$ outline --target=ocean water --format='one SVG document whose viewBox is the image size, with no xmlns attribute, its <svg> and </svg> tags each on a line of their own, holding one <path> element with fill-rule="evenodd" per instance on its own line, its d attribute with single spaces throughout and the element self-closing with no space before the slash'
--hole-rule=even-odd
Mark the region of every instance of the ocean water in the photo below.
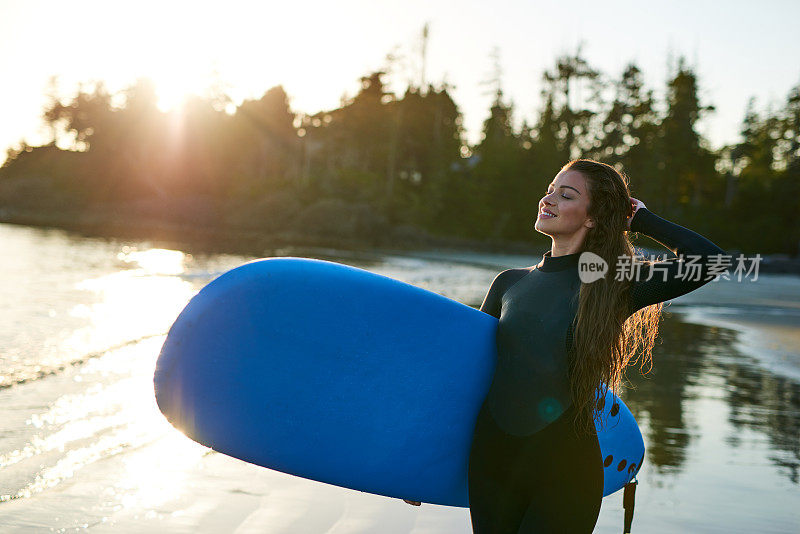
<svg viewBox="0 0 800 534">
<path fill-rule="evenodd" d="M 63 232 L 0 224 L 4 254 L 0 271 L 0 532 L 289 532 L 312 533 L 409 532 L 471 532 L 467 509 L 428 505 L 413 508 L 398 500 L 358 492 L 286 475 L 230 458 L 192 442 L 168 424 L 155 405 L 152 383 L 154 365 L 166 332 L 187 301 L 214 277 L 255 257 L 220 254 L 194 254 L 174 245 L 89 238 Z M 633 532 L 800 532 L 800 278 L 762 275 L 748 286 L 712 283 L 666 307 L 652 370 L 645 376 L 629 369 L 630 386 L 622 396 L 639 421 L 648 451 L 640 473 Z M 495 275 L 505 267 L 533 265 L 538 258 L 468 254 L 393 254 L 287 249 L 267 254 L 317 257 L 346 263 L 411 283 L 477 307 Z M 596 532 L 619 532 L 623 516 L 621 492 L 605 498 Z"/>
</svg>

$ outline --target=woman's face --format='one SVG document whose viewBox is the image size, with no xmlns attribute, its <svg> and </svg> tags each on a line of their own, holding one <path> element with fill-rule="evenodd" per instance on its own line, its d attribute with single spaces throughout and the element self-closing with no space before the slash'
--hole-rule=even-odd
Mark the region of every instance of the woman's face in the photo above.
<svg viewBox="0 0 800 534">
<path fill-rule="evenodd" d="M 544 234 L 551 236 L 559 235 L 564 237 L 573 235 L 580 231 L 586 232 L 594 224 L 587 214 L 590 202 L 588 187 L 585 178 L 579 171 L 566 170 L 559 173 L 548 186 L 545 194 L 540 201 L 535 225 L 535 229 Z M 548 216 L 545 212 L 551 212 L 555 217 Z"/>
</svg>

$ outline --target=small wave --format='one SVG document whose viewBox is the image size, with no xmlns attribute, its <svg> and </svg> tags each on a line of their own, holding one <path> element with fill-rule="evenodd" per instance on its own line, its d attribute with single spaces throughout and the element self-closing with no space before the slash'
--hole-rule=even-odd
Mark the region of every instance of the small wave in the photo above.
<svg viewBox="0 0 800 534">
<path fill-rule="evenodd" d="M 165 333 L 159 333 L 155 334 L 150 334 L 108 347 L 102 350 L 93 352 L 68 362 L 46 368 L 38 368 L 33 372 L 19 373 L 15 376 L 4 376 L 0 377 L 0 389 L 5 389 L 26 383 L 42 379 L 50 376 L 59 374 L 70 368 L 79 366 L 91 360 L 102 356 L 110 352 L 139 343 L 145 340 L 168 335 Z"/>
<path fill-rule="evenodd" d="M 676 311 L 694 311 L 707 310 L 716 314 L 725 315 L 756 314 L 764 316 L 776 316 L 781 317 L 794 316 L 800 318 L 800 308 L 786 307 L 757 304 L 741 303 L 686 302 L 671 302 L 669 309 Z"/>
<path fill-rule="evenodd" d="M 182 279 L 189 280 L 198 280 L 196 279 L 204 280 L 206 279 L 211 280 L 216 278 L 227 272 L 227 270 L 217 270 L 215 271 L 205 271 L 187 272 L 178 274 L 177 276 Z"/>
<path fill-rule="evenodd" d="M 145 434 L 137 435 L 132 438 L 123 433 L 107 436 L 85 447 L 70 450 L 54 464 L 43 468 L 36 476 L 34 480 L 22 488 L 14 492 L 0 495 L 0 504 L 12 501 L 29 498 L 74 477 L 75 472 L 100 460 L 123 453 L 139 450 L 161 438 L 161 436 L 152 436 Z"/>
</svg>

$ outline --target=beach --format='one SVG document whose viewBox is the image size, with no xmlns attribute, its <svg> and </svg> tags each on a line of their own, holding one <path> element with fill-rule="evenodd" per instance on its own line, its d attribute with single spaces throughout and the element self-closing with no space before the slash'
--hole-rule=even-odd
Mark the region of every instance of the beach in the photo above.
<svg viewBox="0 0 800 534">
<path fill-rule="evenodd" d="M 169 326 L 188 300 L 214 277 L 259 255 L 196 253 L 148 241 L 90 238 L 63 231 L 0 224 L 0 237 L 16 254 L 2 266 L 0 329 L 2 376 L 0 402 L 4 424 L 0 438 L 0 532 L 64 532 L 405 533 L 471 532 L 468 509 L 425 504 L 413 508 L 401 500 L 354 491 L 273 471 L 217 453 L 188 439 L 165 420 L 155 404 L 152 381 L 154 365 Z M 715 281 L 666 305 L 653 371 L 643 378 L 634 370 L 622 396 L 640 424 L 648 453 L 639 476 L 633 532 L 796 532 L 800 519 L 800 276 L 764 274 L 755 282 Z M 327 258 L 396 278 L 476 307 L 499 270 L 535 264 L 541 256 L 477 253 L 349 252 L 333 250 L 288 248 L 270 254 Z M 619 532 L 623 520 L 622 493 L 604 498 L 596 532 Z"/>
</svg>

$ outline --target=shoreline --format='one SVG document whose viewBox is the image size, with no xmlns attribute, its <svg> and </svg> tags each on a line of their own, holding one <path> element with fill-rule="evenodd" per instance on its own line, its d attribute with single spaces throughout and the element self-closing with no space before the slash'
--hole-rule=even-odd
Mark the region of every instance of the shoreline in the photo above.
<svg viewBox="0 0 800 534">
<path fill-rule="evenodd" d="M 396 227 L 378 240 L 358 236 L 336 237 L 290 231 L 263 232 L 233 227 L 213 227 L 168 221 L 157 218 L 146 220 L 109 213 L 95 212 L 63 212 L 59 214 L 43 214 L 38 212 L 14 210 L 0 207 L 0 223 L 39 228 L 51 228 L 79 234 L 88 237 L 150 241 L 163 246 L 184 249 L 191 252 L 228 253 L 256 256 L 285 255 L 293 250 L 310 252 L 341 257 L 343 252 L 359 258 L 376 258 L 382 255 L 402 255 L 437 261 L 445 261 L 493 268 L 511 268 L 538 262 L 550 247 L 546 244 L 539 245 L 521 242 L 481 240 L 430 234 L 424 230 L 407 226 Z M 761 255 L 758 273 L 800 275 L 800 257 L 793 258 L 783 254 Z M 742 251 L 730 249 L 727 253 L 737 257 Z M 653 249 L 645 249 L 649 252 L 664 253 Z M 496 256 L 487 260 L 487 255 Z"/>
<path fill-rule="evenodd" d="M 164 419 L 155 403 L 152 378 L 163 335 L 158 335 L 101 352 L 83 365 L 66 367 L 63 372 L 1 390 L 7 424 L 3 454 L 17 462 L 8 468 L 4 492 L 24 495 L 1 504 L 0 521 L 8 532 L 28 533 L 46 528 L 62 531 L 200 533 L 233 532 L 237 534 L 310 532 L 427 534 L 471 531 L 468 509 L 427 504 L 414 508 L 397 499 L 351 490 L 274 471 L 215 452 L 186 438 Z M 641 472 L 635 529 L 659 534 L 683 530 L 711 532 L 716 528 L 785 531 L 795 524 L 796 479 L 792 479 L 799 381 L 782 374 L 790 362 L 800 363 L 794 339 L 800 339 L 800 277 L 765 274 L 762 284 L 718 280 L 673 300 L 666 310 L 700 315 L 710 312 L 729 322 L 779 323 L 765 331 L 753 323 L 754 335 L 730 334 L 708 337 L 721 343 L 710 345 L 697 338 L 698 357 L 680 357 L 686 338 L 670 338 L 669 351 L 679 353 L 675 360 L 663 359 L 663 370 L 642 388 L 637 415 L 650 452 Z M 23 338 L 8 346 L 12 349 L 41 346 L 61 330 L 63 319 L 77 306 L 99 304 L 72 329 L 79 333 L 88 325 L 104 344 L 109 333 L 117 343 L 140 330 L 129 326 L 160 318 L 153 331 L 168 323 L 203 275 L 242 258 L 197 258 L 186 276 L 135 270 L 113 259 L 125 242 L 83 238 L 62 230 L 44 230 L 7 226 L 12 258 L 22 258 L 28 263 L 7 262 L 7 286 L 21 291 L 8 294 L 5 319 L 11 333 L 19 323 L 34 335 L 42 333 L 35 346 Z M 397 254 L 376 265 L 376 270 L 425 274 L 414 279 L 444 287 L 443 281 L 478 295 L 477 282 L 488 281 L 490 264 L 519 264 L 534 256 L 431 250 Z M 624 515 L 622 492 L 604 498 L 595 531 L 608 534 L 618 531 Z M 344 258 L 381 258 L 378 250 L 349 251 L 319 247 L 312 254 L 327 253 Z M 52 291 L 88 278 L 102 283 L 85 286 L 95 293 Z M 773 341 L 791 349 L 789 362 L 782 360 Z M 688 360 L 708 361 L 711 365 L 687 366 Z M 142 252 L 155 243 L 144 241 L 135 244 Z M 431 261 L 406 261 L 400 254 Z M 52 261 L 71 256 L 77 263 Z M 61 269 L 68 277 L 49 278 Z M 175 288 L 161 283 L 172 278 Z"/>
<path fill-rule="evenodd" d="M 277 250 L 295 248 L 327 250 L 341 252 L 388 254 L 413 252 L 436 253 L 446 250 L 456 254 L 483 253 L 516 256 L 540 255 L 550 248 L 545 245 L 539 246 L 522 242 L 492 241 L 432 235 L 421 229 L 404 226 L 395 228 L 378 241 L 357 236 L 336 237 L 289 231 L 265 232 L 220 226 L 215 228 L 206 226 L 172 222 L 154 218 L 148 221 L 139 218 L 123 217 L 97 212 L 64 212 L 60 214 L 44 214 L 36 212 L 12 210 L 0 207 L 0 223 L 41 228 L 52 228 L 80 234 L 89 237 L 128 239 L 185 245 L 206 252 L 254 255 L 266 250 Z"/>
</svg>

